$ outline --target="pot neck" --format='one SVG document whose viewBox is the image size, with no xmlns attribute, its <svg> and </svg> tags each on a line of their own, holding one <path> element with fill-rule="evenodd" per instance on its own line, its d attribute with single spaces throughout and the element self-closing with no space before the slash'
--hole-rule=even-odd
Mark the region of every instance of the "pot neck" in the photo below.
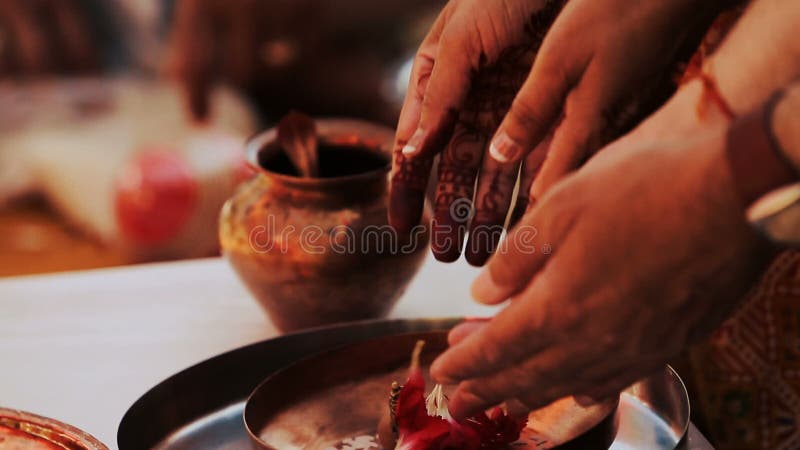
<svg viewBox="0 0 800 450">
<path fill-rule="evenodd" d="M 361 121 L 340 119 L 319 119 L 317 123 L 320 148 L 320 171 L 323 176 L 318 178 L 303 178 L 292 174 L 291 164 L 285 156 L 281 156 L 283 151 L 277 142 L 277 130 L 273 128 L 253 137 L 247 144 L 248 162 L 257 173 L 259 180 L 268 184 L 275 197 L 291 198 L 293 202 L 309 204 L 325 209 L 343 208 L 349 205 L 375 201 L 384 198 L 388 189 L 388 175 L 391 165 L 391 147 L 394 134 L 392 130 Z"/>
</svg>

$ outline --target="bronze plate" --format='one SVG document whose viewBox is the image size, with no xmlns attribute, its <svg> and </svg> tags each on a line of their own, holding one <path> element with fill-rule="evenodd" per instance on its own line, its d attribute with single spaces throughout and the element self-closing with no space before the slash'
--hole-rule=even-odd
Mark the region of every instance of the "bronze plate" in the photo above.
<svg viewBox="0 0 800 450">
<path fill-rule="evenodd" d="M 0 449 L 25 448 L 55 450 L 59 449 L 74 450 L 109 450 L 106 446 L 90 435 L 72 426 L 44 417 L 20 411 L 0 408 Z"/>
</svg>

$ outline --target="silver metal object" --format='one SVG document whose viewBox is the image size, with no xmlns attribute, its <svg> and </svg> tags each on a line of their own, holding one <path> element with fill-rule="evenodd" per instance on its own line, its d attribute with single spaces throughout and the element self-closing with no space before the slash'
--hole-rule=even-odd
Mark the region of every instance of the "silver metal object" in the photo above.
<svg viewBox="0 0 800 450">
<path fill-rule="evenodd" d="M 449 329 L 460 319 L 420 319 L 416 320 L 372 321 L 329 327 L 281 337 L 228 352 L 185 370 L 166 380 L 141 397 L 129 410 L 121 422 L 118 433 L 118 450 L 252 450 L 242 419 L 245 398 L 262 380 L 286 365 L 316 353 L 369 339 L 396 334 Z M 680 379 L 670 368 L 632 386 L 623 393 L 619 410 L 621 422 L 612 450 L 713 450 L 699 433 L 690 427 L 688 397 Z"/>
<path fill-rule="evenodd" d="M 388 413 L 388 389 L 396 382 L 404 382 L 408 376 L 410 355 L 417 349 L 421 350 L 417 362 L 423 374 L 428 372 L 431 363 L 448 348 L 447 330 L 393 335 L 357 343 L 305 358 L 269 377 L 254 390 L 245 407 L 244 421 L 256 449 L 265 450 L 301 448 L 308 450 L 325 450 L 356 447 L 365 450 L 377 450 L 380 446 L 374 438 L 379 432 L 379 420 Z M 611 398 L 598 403 L 579 404 L 570 396 L 529 414 L 527 425 L 522 431 L 514 450 L 544 450 L 554 448 L 607 449 L 614 439 L 620 421 L 615 415 L 620 398 Z M 446 396 L 452 393 L 454 386 L 440 387 Z M 429 390 L 434 384 L 431 379 L 427 381 Z M 424 342 L 424 347 L 417 347 L 420 341 Z M 340 412 L 347 411 L 346 419 Z"/>
<path fill-rule="evenodd" d="M 756 228 L 772 241 L 784 245 L 796 247 L 800 246 L 800 183 L 795 183 L 770 192 L 756 201 L 747 211 L 747 218 Z"/>
<path fill-rule="evenodd" d="M 668 367 L 665 370 L 658 372 L 626 389 L 621 395 L 618 411 L 619 426 L 615 440 L 610 449 L 615 450 L 642 449 L 661 450 L 675 450 L 687 434 L 690 423 L 690 408 L 688 394 L 682 380 L 672 368 Z"/>
</svg>

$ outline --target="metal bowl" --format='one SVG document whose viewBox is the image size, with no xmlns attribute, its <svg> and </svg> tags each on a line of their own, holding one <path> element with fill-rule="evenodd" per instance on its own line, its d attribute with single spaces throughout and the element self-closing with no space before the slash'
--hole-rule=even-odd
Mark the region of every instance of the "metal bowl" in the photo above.
<svg viewBox="0 0 800 450">
<path fill-rule="evenodd" d="M 421 360 L 424 369 L 447 347 L 447 332 L 425 332 L 391 336 L 349 346 L 317 355 L 288 367 L 267 379 L 251 395 L 245 407 L 244 420 L 255 450 L 271 450 L 348 448 L 346 442 L 356 440 L 363 444 L 369 443 L 376 433 L 378 422 L 387 404 L 391 381 L 405 381 L 411 351 L 418 340 L 427 341 Z M 607 449 L 614 439 L 617 425 L 614 414 L 619 399 L 584 407 L 569 397 L 530 414 L 528 425 L 516 448 L 544 449 L 557 447 L 569 443 L 572 448 L 591 449 Z"/>
<path fill-rule="evenodd" d="M 76 428 L 52 419 L 17 410 L 0 408 L 0 449 L 13 448 L 15 444 L 23 448 L 45 448 L 75 450 L 109 450 L 106 446 L 90 435 Z"/>
<path fill-rule="evenodd" d="M 237 349 L 204 361 L 169 378 L 153 388 L 133 404 L 120 423 L 117 441 L 120 450 L 244 450 L 253 446 L 242 419 L 247 398 L 263 380 L 290 365 L 324 351 L 331 351 L 344 346 L 392 335 L 450 330 L 461 319 L 429 319 L 370 321 L 338 325 L 279 337 Z M 700 433 L 689 424 L 690 407 L 687 392 L 678 375 L 668 366 L 624 389 L 614 418 L 619 424 L 611 450 L 651 449 L 656 450 L 713 450 Z M 565 447 L 581 449 L 577 444 Z"/>
</svg>

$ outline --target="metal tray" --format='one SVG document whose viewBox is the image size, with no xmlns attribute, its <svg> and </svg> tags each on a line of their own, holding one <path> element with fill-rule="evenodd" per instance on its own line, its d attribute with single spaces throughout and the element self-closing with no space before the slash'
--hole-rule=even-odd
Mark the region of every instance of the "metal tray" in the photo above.
<svg viewBox="0 0 800 450">
<path fill-rule="evenodd" d="M 106 446 L 89 434 L 74 427 L 52 419 L 22 411 L 0 408 L 0 450 L 10 446 L 21 445 L 27 449 L 26 445 L 37 446 L 45 445 L 49 448 L 61 448 L 71 450 L 109 450 Z"/>
<path fill-rule="evenodd" d="M 396 334 L 450 329 L 460 319 L 416 320 L 370 321 L 324 328 L 280 337 L 234 350 L 200 363 L 169 378 L 146 393 L 127 411 L 120 424 L 117 437 L 119 450 L 252 450 L 243 422 L 242 415 L 246 398 L 260 382 L 283 367 L 313 354 L 369 339 Z M 611 450 L 672 450 L 677 448 L 688 450 L 712 450 L 706 441 L 695 431 L 690 432 L 688 396 L 681 380 L 669 367 L 661 372 L 630 387 L 621 396 L 619 411 L 619 430 Z"/>
</svg>

